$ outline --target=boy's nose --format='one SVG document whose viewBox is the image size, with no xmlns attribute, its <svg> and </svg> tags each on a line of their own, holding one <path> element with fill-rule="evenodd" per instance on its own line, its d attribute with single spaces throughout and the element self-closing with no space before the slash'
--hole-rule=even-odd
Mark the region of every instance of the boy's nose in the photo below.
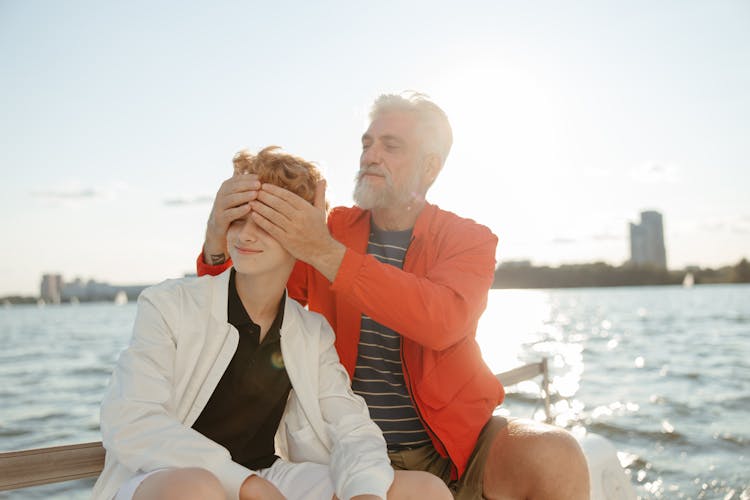
<svg viewBox="0 0 750 500">
<path fill-rule="evenodd" d="M 252 217 L 248 216 L 240 232 L 240 236 L 243 240 L 248 241 L 253 241 L 257 240 L 257 236 L 260 229 L 251 218 Z"/>
</svg>

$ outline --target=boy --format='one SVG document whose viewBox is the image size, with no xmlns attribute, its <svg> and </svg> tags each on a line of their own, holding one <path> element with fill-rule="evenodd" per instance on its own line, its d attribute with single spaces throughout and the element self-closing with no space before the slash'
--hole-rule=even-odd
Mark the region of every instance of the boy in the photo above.
<svg viewBox="0 0 750 500">
<path fill-rule="evenodd" d="M 337 358 L 332 330 L 323 317 L 308 311 L 286 295 L 285 286 L 296 260 L 274 239 L 247 216 L 230 223 L 226 240 L 234 265 L 219 276 L 168 281 L 144 291 L 138 301 L 138 312 L 130 345 L 121 355 L 102 406 L 101 426 L 106 455 L 105 468 L 94 488 L 94 498 L 111 499 L 185 498 L 299 499 L 451 498 L 447 488 L 433 476 L 419 472 L 397 472 L 394 476 L 380 429 L 370 420 L 365 402 L 351 391 L 347 374 Z M 311 203 L 321 174 L 308 162 L 268 147 L 255 156 L 243 151 L 234 156 L 235 174 L 255 173 L 262 181 L 285 187 Z M 274 455 L 278 448 L 284 458 Z"/>
</svg>

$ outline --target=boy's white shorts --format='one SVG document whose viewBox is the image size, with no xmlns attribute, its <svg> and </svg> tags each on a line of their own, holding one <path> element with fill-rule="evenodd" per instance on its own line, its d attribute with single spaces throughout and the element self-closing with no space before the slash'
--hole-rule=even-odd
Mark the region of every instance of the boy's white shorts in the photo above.
<svg viewBox="0 0 750 500">
<path fill-rule="evenodd" d="M 272 483 L 279 489 L 283 496 L 289 500 L 312 500 L 331 499 L 334 494 L 333 484 L 330 478 L 328 466 L 314 463 L 290 463 L 278 458 L 271 467 L 257 471 L 257 474 Z M 168 469 L 158 469 L 150 472 L 138 473 L 122 485 L 115 496 L 115 500 L 131 500 L 136 489 L 148 476 Z"/>
</svg>

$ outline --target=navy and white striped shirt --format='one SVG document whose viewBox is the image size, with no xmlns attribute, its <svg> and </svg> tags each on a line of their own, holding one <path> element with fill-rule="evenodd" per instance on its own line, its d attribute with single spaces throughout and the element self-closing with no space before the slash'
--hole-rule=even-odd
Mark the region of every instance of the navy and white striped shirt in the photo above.
<svg viewBox="0 0 750 500">
<path fill-rule="evenodd" d="M 420 446 L 431 442 L 417 414 L 405 383 L 401 362 L 401 336 L 396 332 L 380 324 L 363 314 L 361 320 L 361 328 L 357 362 L 352 383 L 353 391 L 363 397 L 367 403 L 371 417 L 383 431 L 389 450 L 395 450 Z M 372 224 L 367 252 L 382 262 L 402 268 L 405 254 L 411 239 L 412 231 L 382 231 Z"/>
</svg>

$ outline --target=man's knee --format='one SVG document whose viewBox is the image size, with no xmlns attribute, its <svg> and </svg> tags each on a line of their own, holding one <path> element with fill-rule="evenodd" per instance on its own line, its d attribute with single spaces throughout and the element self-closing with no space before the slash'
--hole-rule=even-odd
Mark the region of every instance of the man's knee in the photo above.
<svg viewBox="0 0 750 500">
<path fill-rule="evenodd" d="M 533 498 L 567 498 L 579 500 L 589 499 L 590 490 L 590 480 L 587 462 L 580 445 L 571 433 L 561 428 L 548 426 L 540 433 L 535 435 L 530 451 L 536 454 L 534 478 L 538 481 Z M 559 464 L 566 464 L 562 468 Z"/>
<path fill-rule="evenodd" d="M 517 450 L 519 449 L 528 460 L 545 463 L 565 463 L 575 467 L 586 466 L 585 457 L 578 442 L 571 433 L 564 429 L 550 425 L 528 420 L 513 421 L 509 426 L 509 431 L 512 439 L 517 440 L 518 447 L 513 448 Z"/>
<path fill-rule="evenodd" d="M 567 430 L 534 421 L 517 419 L 510 421 L 508 426 L 497 434 L 485 466 L 484 480 L 485 498 L 554 498 L 557 493 L 566 492 L 568 498 L 587 498 L 589 481 L 586 460 L 581 448 L 576 439 Z"/>
</svg>

